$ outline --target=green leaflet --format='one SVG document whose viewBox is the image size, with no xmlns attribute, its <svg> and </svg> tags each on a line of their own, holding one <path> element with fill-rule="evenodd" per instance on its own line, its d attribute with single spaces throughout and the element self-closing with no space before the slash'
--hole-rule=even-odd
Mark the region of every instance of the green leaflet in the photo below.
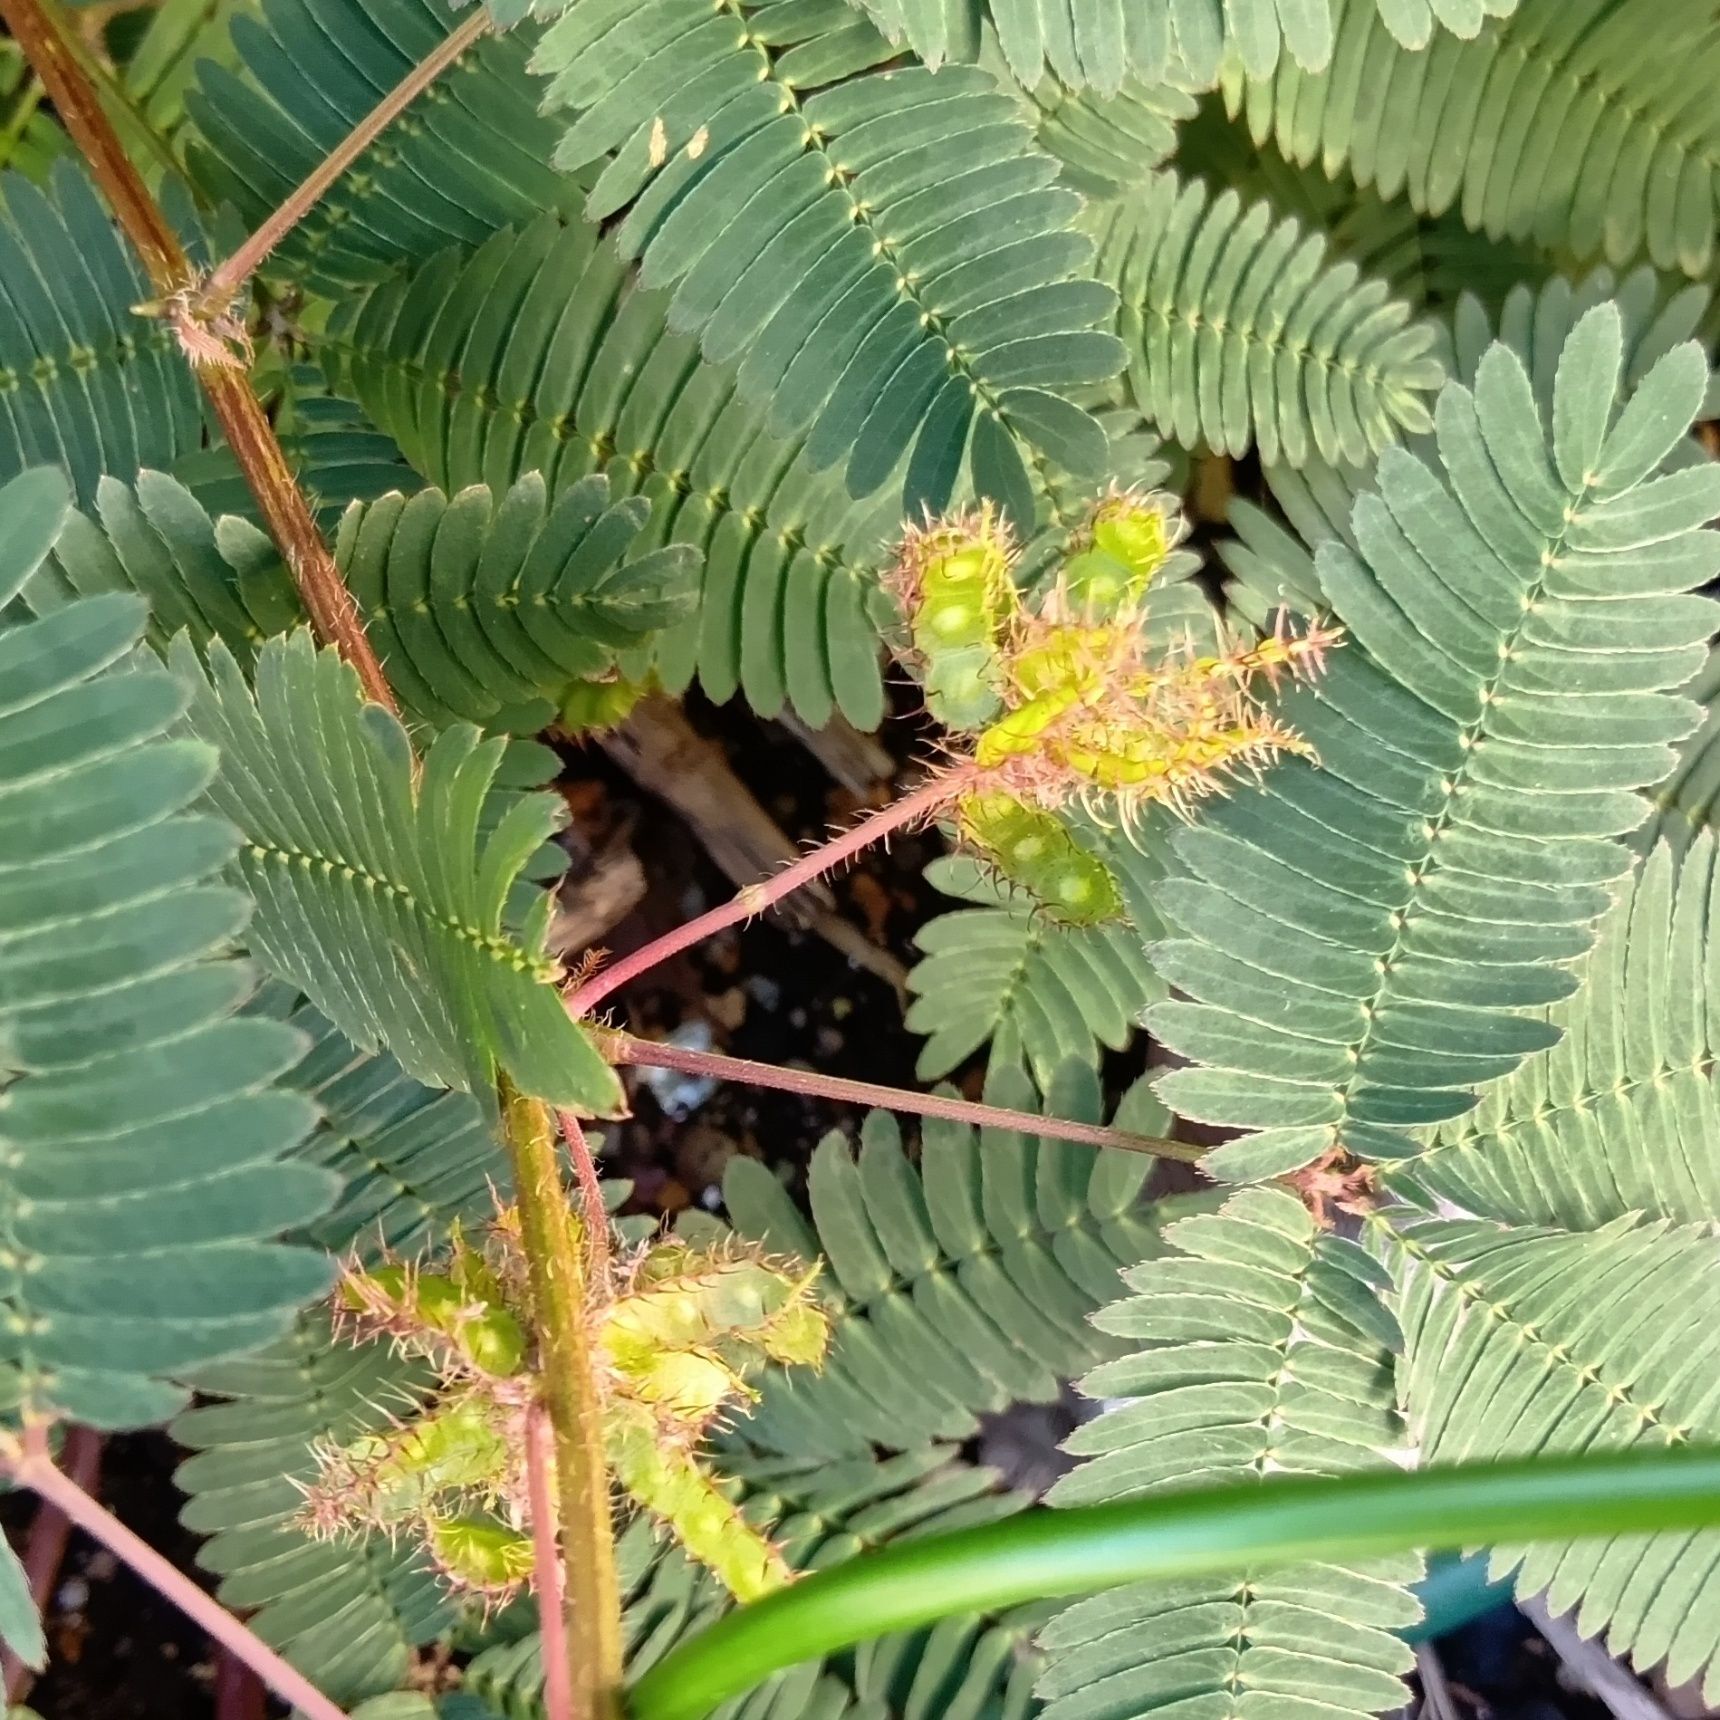
<svg viewBox="0 0 1720 1720">
<path fill-rule="evenodd" d="M 1035 86 L 1047 70 L 1065 86 L 1115 93 L 1128 71 L 1151 80 L 1177 68 L 1199 88 L 1212 84 L 1227 53 L 1254 75 L 1265 76 L 1285 55 L 1299 67 L 1319 71 L 1333 55 L 1333 0 L 1135 0 L 969 0 L 952 8 L 945 0 L 856 0 L 892 41 L 904 40 L 930 65 L 977 56 L 982 19 L 991 25 L 1012 74 L 1025 85 Z M 1437 24 L 1464 37 L 1475 35 L 1484 12 L 1497 15 L 1512 12 L 1518 0 L 1362 0 L 1377 7 L 1381 22 L 1405 48 L 1425 48 Z"/>
<path fill-rule="evenodd" d="M 25 1571 L 10 1543 L 0 1539 L 0 1638 L 11 1652 L 26 1665 L 39 1671 L 47 1663 L 47 1645 L 41 1622 Z"/>
<path fill-rule="evenodd" d="M 504 918 L 520 869 L 558 824 L 559 808 L 548 796 L 522 795 L 488 834 L 480 836 L 486 800 L 505 746 L 463 725 L 444 730 L 428 748 L 417 783 L 405 733 L 389 715 L 363 702 L 354 672 L 302 632 L 269 641 L 258 655 L 254 696 L 231 653 L 217 640 L 205 668 L 187 639 L 175 640 L 169 662 L 189 694 L 188 726 L 222 748 L 210 800 L 238 824 L 245 839 L 235 869 L 257 903 L 250 939 L 261 960 L 302 991 L 362 1049 L 385 1044 L 415 1078 L 479 1094 L 491 1093 L 499 1068 L 524 1092 L 596 1115 L 614 1115 L 622 1102 L 616 1077 L 561 1005 L 552 964 L 540 953 L 548 896 L 516 939 Z M 319 737 L 314 769 L 306 769 L 304 736 Z"/>
<path fill-rule="evenodd" d="M 1663 777 L 1695 711 L 1672 693 L 1698 667 L 1714 608 L 1682 593 L 1720 568 L 1720 537 L 1699 529 L 1720 507 L 1720 473 L 1708 465 L 1651 477 L 1701 402 L 1702 367 L 1680 348 L 1659 359 L 1615 414 L 1623 340 L 1617 309 L 1602 305 L 1577 323 L 1558 366 L 1550 428 L 1520 361 L 1497 345 L 1478 364 L 1474 389 L 1448 384 L 1436 407 L 1437 466 L 1395 449 L 1380 458 L 1377 493 L 1356 501 L 1352 548 L 1328 542 L 1316 560 L 1324 597 L 1352 635 L 1316 691 L 1297 691 L 1283 709 L 1320 758 L 1275 768 L 1259 793 L 1235 795 L 1174 843 L 1182 875 L 1162 885 L 1157 903 L 1180 935 L 1154 952 L 1155 966 L 1196 1001 L 1160 1005 L 1151 1020 L 1164 1041 L 1204 1066 L 1168 1074 L 1160 1089 L 1174 1111 L 1255 1131 L 1210 1156 L 1216 1173 L 1245 1180 L 1293 1169 L 1337 1147 L 1368 1158 L 1413 1151 L 1405 1131 L 1461 1115 L 1475 1104 L 1473 1090 L 1553 1041 L 1557 1031 L 1518 1012 L 1565 996 L 1629 853 L 1612 839 L 1641 823 L 1646 807 L 1636 790 Z"/>
<path fill-rule="evenodd" d="M 975 861 L 955 856 L 934 862 L 926 875 L 935 888 L 973 905 L 937 916 L 915 934 L 922 957 L 908 977 L 914 1000 L 905 1019 L 910 1030 L 927 1035 L 916 1069 L 922 1080 L 942 1079 L 997 1034 L 1018 1044 L 1036 1078 L 1048 1083 L 1067 1059 L 1097 1067 L 1103 1046 L 1118 1051 L 1128 1044 L 1141 1012 L 1167 993 L 1143 954 L 1141 934 L 1131 925 L 1072 926 L 1051 919 L 987 879 Z"/>
<path fill-rule="evenodd" d="M 199 1561 L 220 1579 L 219 1596 L 331 1696 L 344 1703 L 394 1687 L 406 1672 L 412 1648 L 446 1629 L 453 1613 L 445 1592 L 413 1549 L 390 1547 L 382 1538 L 316 1543 L 292 1522 L 305 1502 L 298 1486 L 316 1475 L 312 1443 L 344 1443 L 407 1412 L 430 1383 L 429 1370 L 379 1344 L 360 1349 L 333 1337 L 325 1313 L 304 1315 L 286 1338 L 245 1362 L 201 1371 L 194 1382 L 207 1401 L 174 1421 L 172 1437 L 195 1453 L 176 1470 L 175 1482 L 189 1497 L 184 1522 L 205 1537 Z M 509 1163 L 482 1105 L 470 1095 L 425 1088 L 386 1053 L 366 1056 L 285 987 L 275 983 L 251 1007 L 291 1023 L 309 1046 L 283 1083 L 316 1103 L 321 1120 L 296 1156 L 337 1179 L 340 1192 L 331 1210 L 306 1227 L 306 1239 L 337 1257 L 412 1259 L 444 1242 L 453 1224 L 481 1222 L 510 1194 Z"/>
<path fill-rule="evenodd" d="M 1123 1273 L 1130 1291 L 1094 1317 L 1100 1329 L 1129 1342 L 1126 1351 L 1086 1375 L 1080 1389 L 1108 1405 L 1065 1443 L 1083 1462 L 1051 1490 L 1051 1503 L 1073 1507 L 1191 1485 L 1259 1479 L 1269 1473 L 1340 1473 L 1377 1464 L 1404 1439 L 1394 1403 L 1390 1350 L 1399 1340 L 1394 1320 L 1377 1298 L 1385 1275 L 1355 1244 L 1319 1230 L 1296 1198 L 1260 1188 L 1235 1193 L 1220 1211 L 1182 1219 L 1164 1231 L 1172 1250 Z M 1038 1684 L 1048 1720 L 1127 1720 L 1155 1712 L 1172 1689 L 1211 1720 L 1243 1715 L 1294 1717 L 1311 1694 L 1329 1709 L 1364 1716 L 1397 1707 L 1412 1652 L 1394 1633 L 1419 1613 L 1407 1586 L 1420 1572 L 1419 1557 L 1400 1556 L 1184 1581 L 1136 1584 L 1075 1603 L 1041 1633 L 1050 1661 Z"/>
<path fill-rule="evenodd" d="M 1715 940 L 1716 842 L 1705 832 L 1678 861 L 1665 846 L 1652 851 L 1602 923 L 1595 947 L 1583 965 L 1581 992 L 1548 1013 L 1562 1035 L 1560 1042 L 1487 1090 L 1476 1110 L 1437 1129 L 1421 1152 L 1390 1168 L 1388 1184 L 1415 1199 L 1440 1198 L 1502 1222 L 1588 1230 L 1631 1214 L 1695 1225 L 1720 1214 L 1720 1098 L 1713 1073 L 1720 1030 L 1720 941 Z"/>
<path fill-rule="evenodd" d="M 553 208 L 572 209 L 581 188 L 548 166 L 558 128 L 537 116 L 524 41 L 495 34 L 475 46 L 329 190 L 270 258 L 267 270 L 337 294 L 454 244 L 478 244 L 499 228 Z M 183 98 L 197 137 L 187 154 L 190 171 L 212 200 L 229 200 L 254 227 L 456 26 L 458 9 L 435 0 L 266 0 L 259 12 L 235 17 L 230 34 L 239 69 L 204 58 Z"/>
<path fill-rule="evenodd" d="M 0 179 L 0 443 L 0 482 L 40 463 L 60 466 L 68 473 L 80 502 L 90 498 L 103 472 L 130 478 L 142 466 L 166 466 L 201 437 L 197 386 L 162 324 L 136 318 L 132 308 L 150 297 L 149 283 L 81 167 L 66 159 L 55 164 L 43 190 L 18 174 Z"/>
<path fill-rule="evenodd" d="M 1116 339 L 1096 326 L 1111 314 L 1112 293 L 1085 275 L 1091 245 L 1069 227 L 1079 200 L 1055 183 L 1057 162 L 1037 148 L 1020 104 L 977 68 L 876 70 L 893 50 L 840 0 L 725 0 L 716 20 L 702 0 L 648 0 L 643 9 L 542 0 L 537 12 L 551 19 L 531 63 L 549 79 L 545 105 L 570 120 L 555 161 L 569 171 L 601 166 L 586 209 L 592 219 L 617 220 L 614 243 L 648 287 L 672 288 L 670 326 L 698 334 L 708 359 L 737 359 L 740 392 L 768 408 L 773 433 L 805 436 L 805 458 L 815 471 L 840 463 L 849 492 L 866 497 L 897 478 L 906 515 L 946 509 L 965 466 L 976 492 L 1001 502 L 1024 525 L 1033 515 L 1027 459 L 1038 448 L 1069 468 L 1102 475 L 1106 446 L 1096 423 L 1067 399 L 1072 390 L 1114 377 L 1124 356 Z"/>
<path fill-rule="evenodd" d="M 1328 261 L 1325 240 L 1258 202 L 1246 208 L 1233 190 L 1213 198 L 1201 181 L 1182 185 L 1166 172 L 1099 213 L 1097 271 L 1119 291 L 1119 332 L 1129 352 L 1129 388 L 1141 409 L 1188 447 L 1204 441 L 1217 451 L 1240 455 L 1257 441 L 1263 460 L 1301 465 L 1312 455 L 1359 465 L 1402 436 L 1432 425 L 1424 395 L 1443 380 L 1430 326 L 1410 321 L 1411 307 L 1348 261 Z"/>
<path fill-rule="evenodd" d="M 270 1342 L 329 1280 L 322 1256 L 272 1240 L 324 1210 L 334 1181 L 314 1166 L 279 1162 L 309 1131 L 312 1108 L 276 1083 L 302 1052 L 301 1037 L 281 1024 L 234 1015 L 251 982 L 247 969 L 222 957 L 246 921 L 243 897 L 211 880 L 237 844 L 225 823 L 188 812 L 216 765 L 207 746 L 165 738 L 186 698 L 171 676 L 135 654 L 146 612 L 135 596 L 110 594 L 0 632 L 0 1067 L 5 1252 L 0 1279 L 11 1334 L 0 1354 L 0 1395 L 8 1412 L 52 1410 L 103 1427 L 159 1421 L 186 1395 L 172 1380 L 188 1368 Z M 4 608 L 52 544 L 67 510 L 64 478 L 38 469 L 0 489 L 0 608 Z"/>
<path fill-rule="evenodd" d="M 1491 20 L 1467 40 L 1442 33 L 1418 56 L 1394 41 L 1384 0 L 1333 0 L 1337 42 L 1327 68 L 1313 73 L 1285 60 L 1266 73 L 1233 60 L 1223 77 L 1226 102 L 1260 144 L 1270 138 L 1290 161 L 1346 167 L 1357 183 L 1432 215 L 1456 208 L 1465 224 L 1494 238 L 1531 239 L 1549 249 L 1623 264 L 1644 253 L 1659 267 L 1698 277 L 1709 268 L 1715 225 L 1718 118 L 1703 97 L 1720 67 L 1720 49 L 1703 8 L 1668 7 L 1659 0 L 1523 0 L 1505 20 Z"/>
</svg>

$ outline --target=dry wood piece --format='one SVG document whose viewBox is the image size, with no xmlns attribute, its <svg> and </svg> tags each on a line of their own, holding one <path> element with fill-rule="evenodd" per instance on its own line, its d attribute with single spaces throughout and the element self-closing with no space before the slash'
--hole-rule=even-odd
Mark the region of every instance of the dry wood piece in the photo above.
<svg viewBox="0 0 1720 1720">
<path fill-rule="evenodd" d="M 661 697 L 643 701 L 622 725 L 597 737 L 607 754 L 643 788 L 666 802 L 687 822 L 717 866 L 740 888 L 767 879 L 801 852 L 733 772 L 719 746 L 697 733 L 676 705 Z M 790 923 L 815 932 L 856 965 L 880 977 L 902 994 L 906 975 L 903 965 L 835 911 L 830 888 L 816 882 L 783 904 L 780 911 Z"/>
</svg>

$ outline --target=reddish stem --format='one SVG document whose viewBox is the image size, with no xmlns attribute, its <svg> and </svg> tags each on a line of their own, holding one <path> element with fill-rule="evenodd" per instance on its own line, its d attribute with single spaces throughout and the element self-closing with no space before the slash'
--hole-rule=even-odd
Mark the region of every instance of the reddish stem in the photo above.
<svg viewBox="0 0 1720 1720">
<path fill-rule="evenodd" d="M 871 1106 L 979 1126 L 1004 1129 L 1101 1148 L 1115 1148 L 1195 1164 L 1205 1151 L 1196 1145 L 934 1094 L 923 1094 L 870 1083 L 641 1040 L 625 1034 L 605 1032 L 599 1039 L 605 1054 L 615 1064 L 663 1068 L 858 1105 Z"/>
<path fill-rule="evenodd" d="M 575 1710 L 564 1594 L 563 1570 L 557 1542 L 558 1508 L 554 1482 L 554 1433 L 545 1408 L 535 1404 L 528 1413 L 526 1437 L 527 1474 L 532 1522 L 535 1585 L 540 1627 L 540 1654 L 544 1675 L 543 1699 L 547 1720 L 572 1720 Z"/>
<path fill-rule="evenodd" d="M 586 982 L 568 997 L 567 1006 L 576 1017 L 586 1015 L 608 995 L 665 960 L 725 928 L 752 917 L 877 842 L 920 819 L 932 817 L 963 788 L 960 778 L 942 773 L 883 810 L 871 814 L 846 831 L 793 862 L 773 878 L 747 887 L 727 902 L 657 938 Z"/>
<path fill-rule="evenodd" d="M 10 1457 L 3 1463 L 14 1483 L 28 1488 L 112 1553 L 200 1626 L 212 1640 L 249 1665 L 284 1702 L 301 1710 L 308 1720 L 346 1720 L 345 1712 L 241 1622 L 97 1502 L 52 1461 L 41 1424 L 26 1429 L 22 1454 Z"/>
<path fill-rule="evenodd" d="M 196 291 L 187 310 L 192 318 L 224 310 L 249 277 L 385 129 L 490 29 L 490 20 L 483 6 L 475 6 L 471 15 L 407 74 L 266 220 Z"/>
<path fill-rule="evenodd" d="M 609 1286 L 610 1253 L 608 1212 L 596 1166 L 579 1118 L 571 1110 L 557 1109 L 557 1121 L 580 1187 L 584 1220 L 588 1284 L 595 1293 L 606 1296 Z"/>
<path fill-rule="evenodd" d="M 31 1524 L 22 1563 L 37 1613 L 45 1612 L 65 1555 L 72 1525 L 64 1512 L 46 1500 L 40 1501 Z M 99 1477 L 102 1439 L 93 1429 L 76 1425 L 67 1432 L 62 1455 L 69 1477 L 86 1492 L 94 1488 Z M 35 1674 L 8 1649 L 0 1659 L 3 1665 L 5 1698 L 8 1705 L 21 1702 Z"/>
</svg>

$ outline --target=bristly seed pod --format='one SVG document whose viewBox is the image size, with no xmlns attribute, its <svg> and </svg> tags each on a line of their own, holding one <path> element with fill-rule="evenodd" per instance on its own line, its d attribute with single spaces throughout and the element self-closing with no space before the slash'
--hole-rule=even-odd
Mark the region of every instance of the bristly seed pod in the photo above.
<svg viewBox="0 0 1720 1720">
<path fill-rule="evenodd" d="M 1118 886 L 1105 862 L 1079 845 L 1067 824 L 1053 813 L 1027 805 L 1009 794 L 988 792 L 965 796 L 957 806 L 960 833 L 1005 880 L 1028 891 L 1052 917 L 1077 926 L 1118 918 L 1124 908 Z"/>
<path fill-rule="evenodd" d="M 1186 522 L 1174 498 L 1164 493 L 1114 489 L 1096 502 L 1076 550 L 1064 565 L 1049 607 L 1071 616 L 1111 618 L 1141 607 L 1151 582 L 1187 531 Z"/>
<path fill-rule="evenodd" d="M 998 642 L 1020 605 L 1010 568 L 1014 549 L 1006 522 L 988 506 L 923 528 L 909 528 L 893 565 L 883 574 L 883 586 L 894 599 L 909 629 L 908 657 L 918 671 L 929 709 L 946 726 L 960 730 L 978 728 L 1001 707 L 996 682 Z"/>
</svg>

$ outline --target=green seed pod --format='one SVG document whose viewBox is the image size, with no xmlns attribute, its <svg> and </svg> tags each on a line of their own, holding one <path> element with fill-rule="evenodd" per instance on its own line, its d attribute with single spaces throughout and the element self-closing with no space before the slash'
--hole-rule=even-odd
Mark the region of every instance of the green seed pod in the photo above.
<svg viewBox="0 0 1720 1720">
<path fill-rule="evenodd" d="M 530 1578 L 534 1564 L 531 1537 L 489 1517 L 459 1516 L 431 1521 L 429 1532 L 430 1549 L 443 1571 L 458 1585 L 496 1596 L 513 1591 Z"/>
<path fill-rule="evenodd" d="M 661 1440 L 646 1411 L 618 1405 L 607 1429 L 606 1454 L 616 1479 L 627 1493 L 668 1528 L 690 1556 L 708 1567 L 741 1602 L 754 1600 L 789 1582 L 792 1574 L 774 1547 L 741 1513 L 685 1448 Z"/>
<path fill-rule="evenodd" d="M 1065 562 L 1061 582 L 1065 600 L 1074 613 L 1105 618 L 1140 605 L 1152 581 L 1183 534 L 1184 521 L 1173 498 L 1156 491 L 1145 495 L 1122 491 L 1102 498 L 1095 506 L 1086 533 L 1087 546 Z"/>
<path fill-rule="evenodd" d="M 1055 814 L 1028 805 L 1005 793 L 987 793 L 965 796 L 958 808 L 961 832 L 1008 881 L 1029 891 L 1053 918 L 1079 926 L 1121 917 L 1124 908 L 1118 887 L 1105 862 L 1079 845 L 1068 828 Z"/>
<path fill-rule="evenodd" d="M 898 605 L 908 626 L 907 657 L 919 673 L 930 711 L 947 726 L 965 730 L 984 725 L 1001 705 L 994 686 L 999 644 L 1020 604 L 1010 570 L 1011 545 L 1005 526 L 988 508 L 908 533 L 896 562 L 883 579 Z"/>
<path fill-rule="evenodd" d="M 576 682 L 563 694 L 560 717 L 561 725 L 572 733 L 600 732 L 615 727 L 623 721 L 649 690 L 648 682 L 618 678 L 611 680 Z"/>
</svg>

